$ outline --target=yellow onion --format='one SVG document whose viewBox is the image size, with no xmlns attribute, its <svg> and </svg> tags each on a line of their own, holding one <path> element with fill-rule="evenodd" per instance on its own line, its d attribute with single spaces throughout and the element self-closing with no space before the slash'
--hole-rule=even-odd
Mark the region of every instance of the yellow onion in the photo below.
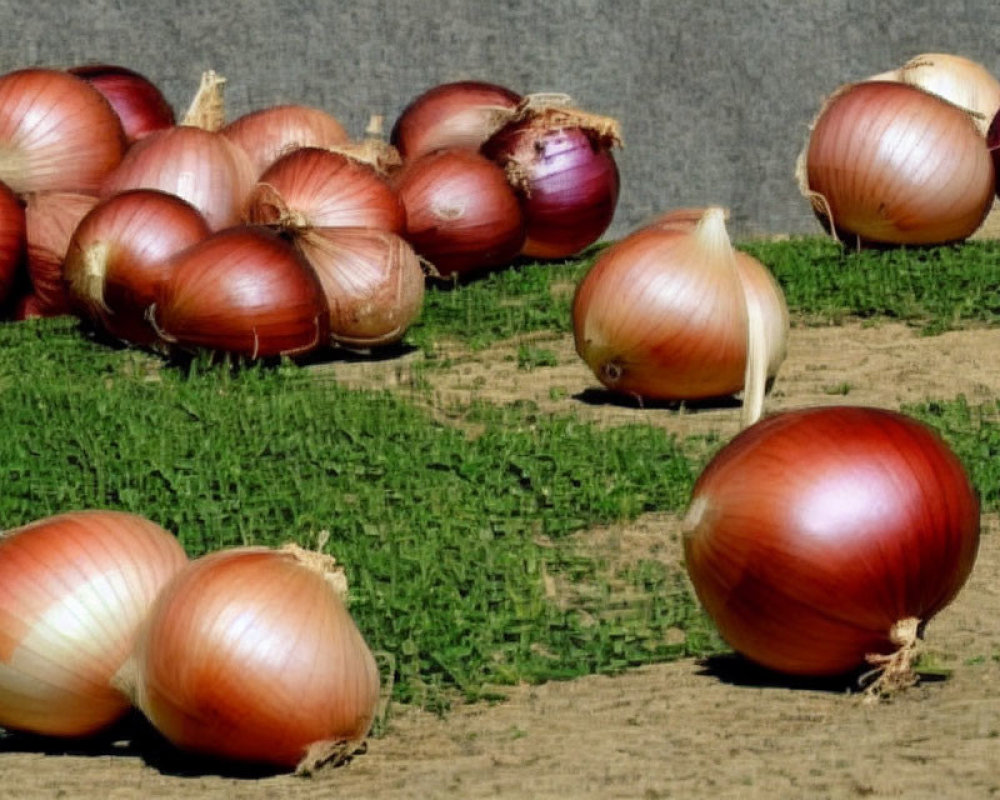
<svg viewBox="0 0 1000 800">
<path fill-rule="evenodd" d="M 760 416 L 767 377 L 775 377 L 785 355 L 788 324 L 787 310 L 781 289 L 764 265 L 749 255 L 735 251 L 727 234 L 724 209 L 711 207 L 699 213 L 686 210 L 637 231 L 602 252 L 577 288 L 572 309 L 576 350 L 606 387 L 619 393 L 654 399 L 695 400 L 744 392 L 744 425 Z"/>
<path fill-rule="evenodd" d="M 985 133 L 1000 107 L 1000 81 L 981 64 L 965 57 L 946 53 L 926 53 L 911 58 L 902 67 L 874 76 L 870 80 L 884 80 L 897 81 L 922 88 L 972 112 L 980 132 Z"/>
<path fill-rule="evenodd" d="M 0 535 L 0 723 L 1 727 L 55 736 L 83 736 L 99 731 L 124 715 L 130 706 L 128 698 L 112 686 L 112 678 L 129 657 L 139 625 L 162 587 L 188 560 L 176 538 L 154 522 L 137 515 L 115 511 L 90 510 L 66 513 L 42 519 Z"/>
<path fill-rule="evenodd" d="M 965 110 L 923 89 L 897 82 L 867 81 L 842 87 L 827 100 L 814 123 L 807 146 L 798 159 L 797 175 L 802 193 L 809 198 L 818 217 L 837 238 L 849 237 L 859 244 L 926 245 L 947 243 L 967 238 L 979 227 L 992 205 L 995 183 L 994 167 L 984 139 L 971 115 Z"/>
<path fill-rule="evenodd" d="M 331 343 L 361 348 L 382 346 L 399 341 L 419 314 L 423 302 L 425 277 L 416 253 L 406 240 L 391 232 L 368 228 L 307 228 L 294 234 L 293 241 L 317 274 L 329 307 Z"/>
<path fill-rule="evenodd" d="M 343 601 L 347 581 L 331 557 L 290 546 L 277 550 L 253 546 L 219 551 L 193 561 L 162 590 L 140 631 L 133 656 L 116 679 L 158 730 L 178 748 L 212 756 L 306 770 L 365 738 L 373 721 L 379 694 L 379 677 L 375 660 Z"/>
</svg>

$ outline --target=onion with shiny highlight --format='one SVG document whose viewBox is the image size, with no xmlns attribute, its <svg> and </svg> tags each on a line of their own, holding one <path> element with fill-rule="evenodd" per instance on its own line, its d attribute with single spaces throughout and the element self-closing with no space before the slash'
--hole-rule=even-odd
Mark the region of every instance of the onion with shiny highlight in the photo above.
<svg viewBox="0 0 1000 800">
<path fill-rule="evenodd" d="M 390 134 L 390 143 L 398 150 L 404 161 L 413 160 L 432 151 L 447 148 L 478 150 L 483 143 L 512 117 L 522 99 L 520 95 L 500 85 L 478 81 L 457 81 L 432 87 L 411 101 L 397 119 Z"/>
<path fill-rule="evenodd" d="M 126 148 L 126 140 L 119 118 L 103 95 L 83 79 L 60 70 L 30 67 L 0 76 L 0 179 L 18 194 L 53 191 L 79 193 L 97 192 L 108 174 L 119 165 Z"/>
<path fill-rule="evenodd" d="M 525 237 L 525 223 L 520 203 L 501 169 L 487 158 L 473 151 L 457 149 L 446 149 L 429 153 L 405 164 L 393 179 L 406 213 L 406 231 L 404 235 L 419 255 L 431 263 L 440 277 L 468 275 L 510 263 L 520 253 Z"/>
<path fill-rule="evenodd" d="M 328 148 L 348 144 L 350 138 L 341 123 L 332 115 L 318 108 L 295 104 L 284 104 L 256 110 L 242 116 L 224 126 L 219 131 L 246 152 L 258 177 L 279 158 L 294 150 L 305 147 Z"/>
<path fill-rule="evenodd" d="M 930 428 L 898 412 L 864 407 L 832 406 L 786 412 L 769 417 L 738 434 L 712 459 L 695 484 L 684 527 L 684 546 L 687 568 L 698 597 L 728 643 L 744 656 L 766 667 L 791 675 L 830 676 L 850 673 L 869 664 L 882 674 L 873 687 L 877 696 L 913 682 L 911 659 L 926 623 L 955 597 L 971 572 L 978 548 L 980 519 L 977 496 L 959 460 Z"/>
<path fill-rule="evenodd" d="M 331 343 L 356 348 L 380 347 L 399 341 L 419 315 L 423 303 L 425 276 L 415 251 L 401 236 L 385 231 L 361 228 L 310 228 L 295 236 L 295 244 L 315 271 L 323 287 L 329 310 Z"/>
<path fill-rule="evenodd" d="M 610 225 L 616 209 L 620 185 L 619 172 L 611 150 L 622 143 L 616 120 L 563 106 L 533 106 L 529 97 L 515 117 L 483 144 L 481 152 L 504 168 L 509 180 L 522 197 L 526 228 L 526 239 L 522 249 L 522 255 L 543 259 L 565 258 L 576 254 L 597 241 Z"/>
<path fill-rule="evenodd" d="M 63 276 L 72 305 L 109 334 L 123 341 L 143 345 L 154 345 L 159 338 L 146 317 L 148 308 L 155 302 L 157 292 L 169 275 L 170 257 L 208 237 L 211 232 L 206 220 L 192 205 L 175 195 L 152 189 L 138 189 L 125 191 L 102 200 L 83 217 L 72 235 L 63 264 Z"/>
<path fill-rule="evenodd" d="M 652 225 L 636 231 L 602 252 L 577 287 L 571 310 L 577 352 L 606 387 L 618 393 L 651 399 L 695 400 L 729 395 L 744 390 L 744 425 L 755 420 L 761 413 L 767 377 L 774 378 L 785 356 L 789 321 L 783 292 L 766 267 L 752 257 L 733 248 L 725 228 L 725 211 L 719 207 L 668 214 Z"/>
<path fill-rule="evenodd" d="M 119 674 L 118 683 L 135 697 L 135 703 L 165 737 L 180 749 L 236 760 L 311 771 L 332 758 L 349 755 L 370 729 L 379 699 L 379 678 L 375 659 L 342 600 L 347 582 L 331 557 L 289 546 L 276 551 L 256 546 L 215 552 L 194 561 L 161 592 L 140 633 L 134 657 Z"/>
<path fill-rule="evenodd" d="M 53 736 L 72 737 L 92 734 L 112 724 L 129 710 L 129 699 L 112 686 L 112 678 L 130 655 L 138 628 L 163 585 L 187 563 L 187 557 L 174 536 L 148 519 L 126 512 L 93 510 L 61 513 L 0 534 L 0 727 Z"/>
<path fill-rule="evenodd" d="M 122 66 L 109 64 L 87 64 L 70 68 L 68 72 L 85 80 L 100 92 L 110 104 L 121 121 L 126 140 L 130 144 L 152 131 L 172 127 L 176 122 L 174 111 L 158 87 L 144 75 Z"/>
<path fill-rule="evenodd" d="M 149 317 L 163 342 L 187 349 L 204 349 L 256 359 L 273 356 L 304 354 L 326 343 L 328 335 L 328 313 L 322 286 L 310 265 L 285 239 L 266 229 L 253 226 L 236 226 L 216 233 L 175 255 L 165 267 L 169 277 L 160 287 Z"/>
<path fill-rule="evenodd" d="M 807 146 L 798 159 L 797 174 L 802 194 L 810 199 L 815 213 L 835 237 L 853 239 L 860 245 L 934 245 L 963 240 L 977 230 L 991 208 L 995 187 L 995 172 L 984 138 L 968 112 L 922 89 L 899 82 L 870 81 L 844 86 L 827 100 L 812 127 Z"/>
<path fill-rule="evenodd" d="M 59 192 L 46 192 L 27 195 L 25 212 L 27 249 L 27 271 L 37 300 L 47 316 L 52 316 L 72 313 L 72 305 L 63 276 L 63 263 L 72 235 L 79 223 L 98 201 L 96 197 L 82 194 Z"/>
<path fill-rule="evenodd" d="M 245 217 L 248 222 L 292 231 L 315 227 L 369 227 L 401 234 L 405 225 L 405 211 L 399 196 L 386 180 L 372 167 L 343 154 L 312 147 L 297 149 L 281 157 L 263 173 L 247 199 Z"/>
</svg>

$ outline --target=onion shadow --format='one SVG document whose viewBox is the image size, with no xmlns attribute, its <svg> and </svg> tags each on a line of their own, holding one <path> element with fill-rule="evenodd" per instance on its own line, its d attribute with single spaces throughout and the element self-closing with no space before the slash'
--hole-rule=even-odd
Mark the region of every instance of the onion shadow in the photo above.
<svg viewBox="0 0 1000 800">
<path fill-rule="evenodd" d="M 716 410 L 737 409 L 741 407 L 742 401 L 734 395 L 729 395 L 693 400 L 668 400 L 642 397 L 615 392 L 603 387 L 590 387 L 572 396 L 572 399 L 590 406 L 612 406 L 640 410 L 664 410 L 676 412 L 697 413 Z"/>
</svg>

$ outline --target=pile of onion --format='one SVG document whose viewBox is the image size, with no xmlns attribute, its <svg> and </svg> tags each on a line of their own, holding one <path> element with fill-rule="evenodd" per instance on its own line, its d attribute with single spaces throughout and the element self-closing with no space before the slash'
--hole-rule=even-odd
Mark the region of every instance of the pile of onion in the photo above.
<svg viewBox="0 0 1000 800">
<path fill-rule="evenodd" d="M 154 726 L 178 748 L 208 755 L 310 771 L 324 763 L 350 756 L 367 734 L 375 716 L 380 686 L 376 661 L 343 601 L 347 582 L 332 558 L 291 545 L 278 550 L 259 547 L 234 548 L 206 555 L 190 563 L 162 590 L 141 628 L 132 658 L 119 673 L 115 683 L 130 695 Z"/>
<path fill-rule="evenodd" d="M 964 240 L 978 229 L 990 210 L 995 192 L 995 170 L 983 136 L 970 112 L 919 87 L 896 81 L 871 80 L 844 86 L 827 99 L 812 126 L 808 143 L 799 158 L 796 171 L 802 193 L 811 201 L 815 213 L 836 238 L 854 240 L 859 245 L 932 245 Z"/>
<path fill-rule="evenodd" d="M 187 563 L 186 555 L 174 536 L 146 518 L 123 512 L 94 510 L 63 513 L 0 534 L 0 727 L 54 736 L 83 736 L 97 732 L 121 718 L 129 709 L 129 699 L 112 685 L 112 680 L 131 653 L 138 629 L 162 587 Z"/>
<path fill-rule="evenodd" d="M 718 397 L 744 391 L 744 425 L 756 420 L 761 414 L 767 379 L 775 376 L 786 354 L 788 315 L 783 293 L 767 268 L 754 258 L 733 248 L 725 227 L 725 211 L 718 207 L 687 209 L 665 215 L 656 222 L 629 235 L 602 252 L 577 287 L 571 311 L 576 350 L 605 387 L 618 393 L 651 399 L 692 400 Z"/>
<path fill-rule="evenodd" d="M 869 687 L 876 697 L 913 683 L 912 659 L 927 622 L 953 599 L 970 574 L 977 553 L 980 521 L 977 496 L 959 460 L 929 427 L 897 412 L 871 408 L 831 406 L 784 412 L 765 419 L 739 433 L 712 459 L 695 484 L 684 526 L 684 546 L 687 568 L 698 597 L 728 643 L 748 659 L 785 674 L 808 676 L 836 676 L 870 665 L 879 678 Z"/>
</svg>

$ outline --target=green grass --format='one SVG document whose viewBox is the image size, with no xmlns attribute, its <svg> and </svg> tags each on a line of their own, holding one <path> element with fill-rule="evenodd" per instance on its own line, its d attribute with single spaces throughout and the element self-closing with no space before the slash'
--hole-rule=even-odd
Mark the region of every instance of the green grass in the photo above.
<svg viewBox="0 0 1000 800">
<path fill-rule="evenodd" d="M 441 709 L 457 691 L 469 697 L 490 696 L 497 684 L 571 677 L 718 650 L 722 644 L 695 603 L 676 564 L 649 556 L 614 561 L 587 548 L 579 534 L 600 525 L 627 521 L 647 511 L 680 511 L 703 462 L 719 444 L 718 437 L 677 441 L 653 426 L 600 427 L 574 420 L 569 402 L 564 415 L 541 414 L 531 403 L 498 407 L 481 403 L 449 412 L 461 425 L 445 424 L 403 393 L 349 391 L 336 383 L 336 364 L 321 377 L 289 363 L 232 370 L 200 358 L 188 369 L 167 367 L 156 357 L 91 342 L 67 318 L 0 326 L 0 525 L 8 527 L 72 508 L 111 507 L 142 513 L 176 533 L 191 556 L 238 544 L 314 543 L 322 530 L 332 534 L 327 549 L 345 564 L 352 587 L 352 611 L 373 648 L 393 654 L 396 699 Z M 834 322 L 849 316 L 905 320 L 932 332 L 959 325 L 995 323 L 1000 306 L 1000 250 L 996 244 L 849 254 L 825 239 L 742 245 L 769 266 L 783 285 L 792 313 L 806 322 Z M 404 346 L 424 351 L 417 369 L 448 367 L 435 353 L 440 342 L 457 340 L 474 349 L 539 331 L 568 333 L 573 289 L 601 248 L 581 259 L 550 265 L 522 264 L 463 285 L 430 288 L 421 321 L 410 330 Z M 972 407 L 960 398 L 925 403 L 907 410 L 938 428 L 967 464 L 987 509 L 1000 508 L 1000 407 Z M 543 341 L 518 340 L 517 365 L 526 374 L 553 366 L 556 358 Z M 852 387 L 834 383 L 827 391 L 847 395 Z"/>
</svg>

